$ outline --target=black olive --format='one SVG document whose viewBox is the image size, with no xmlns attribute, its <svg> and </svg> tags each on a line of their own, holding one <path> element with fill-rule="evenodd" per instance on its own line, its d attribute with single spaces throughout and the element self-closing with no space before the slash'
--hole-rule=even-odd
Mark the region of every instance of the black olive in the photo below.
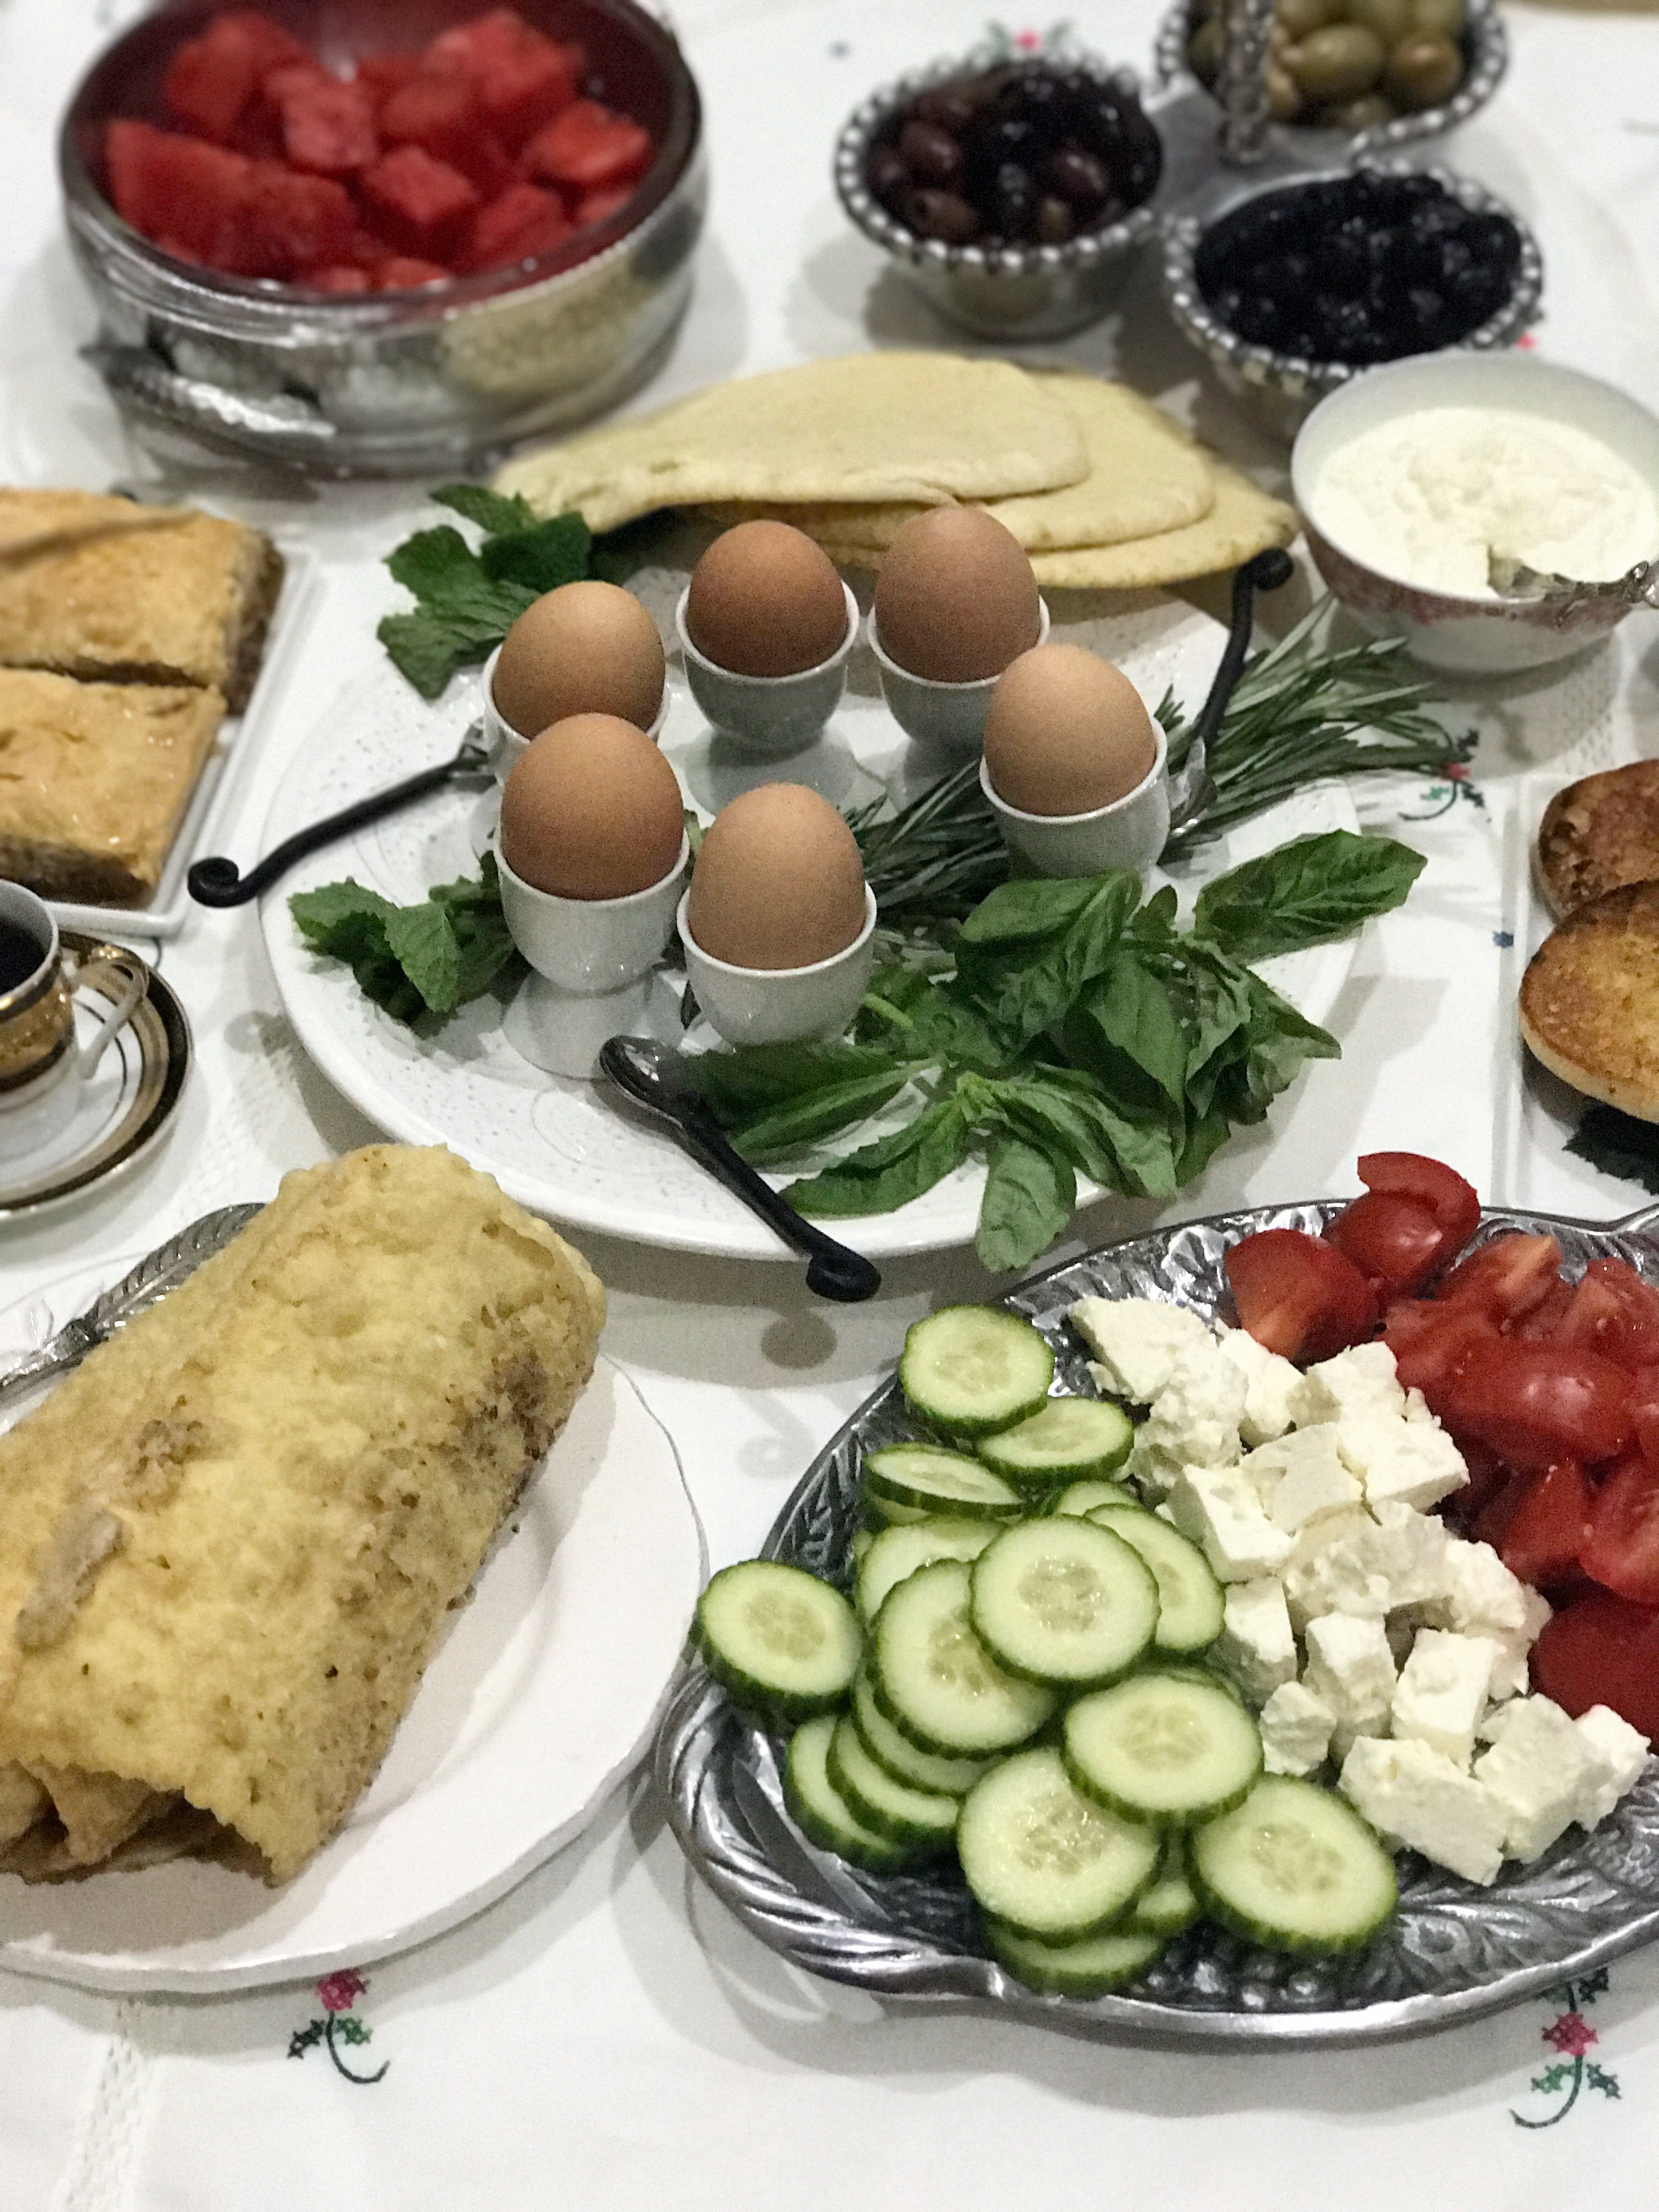
<svg viewBox="0 0 1659 2212">
<path fill-rule="evenodd" d="M 918 97 L 911 112 L 915 119 L 939 127 L 955 136 L 962 132 L 977 111 L 975 103 L 960 85 L 945 85 L 924 93 Z"/>
<path fill-rule="evenodd" d="M 1007 164 L 1015 163 L 1029 172 L 1042 165 L 1050 149 L 1028 119 L 1021 116 L 1004 114 L 994 107 L 975 119 L 962 140 L 964 181 L 969 194 L 987 206 L 999 172 Z"/>
<path fill-rule="evenodd" d="M 866 182 L 873 195 L 891 210 L 911 188 L 912 180 L 905 162 L 894 146 L 882 146 L 874 149 L 870 157 L 866 170 Z"/>
<path fill-rule="evenodd" d="M 1036 233 L 1037 194 L 1030 172 L 1016 162 L 1007 162 L 998 171 L 987 210 L 992 226 L 1011 240 L 1028 241 Z"/>
<path fill-rule="evenodd" d="M 931 188 L 914 189 L 903 207 L 902 216 L 911 229 L 921 237 L 955 246 L 973 242 L 982 228 L 980 211 L 957 194 Z"/>
<path fill-rule="evenodd" d="M 1140 204 L 1154 191 L 1162 173 L 1163 159 L 1162 144 L 1153 126 L 1137 106 L 1124 114 L 1122 136 L 1112 158 L 1113 172 L 1121 195 L 1131 207 Z"/>
<path fill-rule="evenodd" d="M 945 187 L 953 186 L 963 165 L 960 147 L 950 134 L 934 124 L 917 119 L 906 124 L 898 139 L 898 152 L 914 179 L 921 185 Z"/>
<path fill-rule="evenodd" d="M 1065 199 L 1050 194 L 1041 198 L 1036 205 L 1035 228 L 1037 240 L 1044 245 L 1059 245 L 1069 241 L 1077 233 L 1077 216 L 1073 206 Z"/>
<path fill-rule="evenodd" d="M 1091 213 L 1103 204 L 1111 191 L 1111 179 L 1104 165 L 1097 156 L 1073 144 L 1062 147 L 1048 159 L 1040 173 L 1042 182 L 1048 191 L 1067 203 L 1080 214 Z"/>
</svg>

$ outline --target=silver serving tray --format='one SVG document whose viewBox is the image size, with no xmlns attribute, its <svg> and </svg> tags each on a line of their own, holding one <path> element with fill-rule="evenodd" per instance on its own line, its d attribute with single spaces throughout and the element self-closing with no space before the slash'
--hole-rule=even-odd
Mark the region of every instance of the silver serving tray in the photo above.
<svg viewBox="0 0 1659 2212">
<path fill-rule="evenodd" d="M 1127 2040 L 1231 2045 L 1346 2045 L 1401 2038 L 1477 2017 L 1584 1975 L 1659 1936 L 1659 1759 L 1593 1834 L 1573 1828 L 1543 1856 L 1482 1888 L 1402 1854 L 1400 1912 L 1371 1947 L 1349 1960 L 1311 1963 L 1251 1947 L 1200 1922 L 1126 1991 L 1089 2001 L 1034 1993 L 982 1954 L 973 1903 L 953 1872 L 871 1876 L 809 1844 L 783 1808 L 779 1740 L 768 1734 L 694 1661 L 677 1690 L 659 1733 L 654 1766 L 675 1832 L 691 1863 L 750 1929 L 795 1965 L 886 1997 L 945 2002 L 988 2001 L 1015 2017 L 1080 2033 Z M 1240 1237 L 1272 1227 L 1321 1231 L 1343 1200 L 1234 1212 L 1103 1248 L 1021 1284 L 1002 1303 L 1031 1319 L 1055 1346 L 1059 1388 L 1091 1395 L 1083 1346 L 1066 1328 L 1065 1313 L 1082 1296 L 1170 1297 L 1210 1319 L 1230 1310 L 1221 1255 Z M 913 1432 L 895 1377 L 872 1395 L 813 1463 L 775 1522 L 763 1551 L 848 1587 L 862 1455 Z M 1658 1206 L 1607 1225 L 1488 1209 L 1474 1242 L 1511 1231 L 1555 1234 L 1571 1273 L 1596 1256 L 1619 1255 L 1659 1285 Z"/>
</svg>

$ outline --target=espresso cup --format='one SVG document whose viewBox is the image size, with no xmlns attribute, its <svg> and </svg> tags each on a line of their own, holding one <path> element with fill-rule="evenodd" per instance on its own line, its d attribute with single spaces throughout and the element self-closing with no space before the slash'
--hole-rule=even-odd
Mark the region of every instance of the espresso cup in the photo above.
<svg viewBox="0 0 1659 2212">
<path fill-rule="evenodd" d="M 0 957 L 11 953 L 0 999 L 0 1149 L 15 1149 L 15 1141 L 33 1121 L 32 1109 L 64 1083 L 89 1080 L 115 1034 L 128 1022 L 148 991 L 149 970 L 137 957 L 107 945 L 79 959 L 64 949 L 56 919 L 40 898 L 18 884 L 0 881 Z M 93 1036 L 76 1045 L 73 993 L 94 975 L 115 979 L 108 1010 L 99 1017 Z"/>
</svg>

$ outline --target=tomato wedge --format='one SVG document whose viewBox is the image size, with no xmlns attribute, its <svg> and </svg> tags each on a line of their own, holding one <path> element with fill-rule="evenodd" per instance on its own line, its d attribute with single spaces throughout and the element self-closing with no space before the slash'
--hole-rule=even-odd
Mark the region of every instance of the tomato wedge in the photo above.
<svg viewBox="0 0 1659 2212">
<path fill-rule="evenodd" d="M 1543 1589 L 1571 1584 L 1583 1577 L 1580 1553 L 1591 1520 L 1593 1499 L 1582 1468 L 1574 1459 L 1556 1461 L 1525 1486 L 1501 1538 L 1488 1537 L 1484 1522 L 1480 1533 L 1485 1540 L 1494 1541 L 1505 1565 L 1519 1578 Z"/>
<path fill-rule="evenodd" d="M 1467 1180 L 1441 1162 L 1410 1152 L 1376 1152 L 1358 1158 L 1358 1176 L 1369 1192 L 1407 1199 L 1424 1206 L 1432 1215 L 1442 1233 L 1443 1255 L 1449 1257 L 1466 1243 L 1479 1224 L 1480 1207 L 1477 1192 Z"/>
<path fill-rule="evenodd" d="M 1445 1254 L 1445 1237 L 1431 1212 L 1417 1200 L 1386 1192 L 1368 1192 L 1346 1207 L 1323 1232 L 1368 1278 L 1380 1284 L 1386 1293 L 1404 1294 L 1417 1290 L 1426 1281 Z"/>
<path fill-rule="evenodd" d="M 1542 1472 L 1558 1459 L 1573 1459 L 1589 1465 L 1613 1458 L 1625 1449 L 1632 1432 L 1630 1380 L 1598 1355 L 1498 1335 L 1446 1376 L 1428 1401 L 1455 1435 L 1468 1434 L 1487 1445 L 1516 1469 Z"/>
<path fill-rule="evenodd" d="M 1554 1237 L 1510 1233 L 1494 1237 L 1457 1265 L 1436 1294 L 1441 1300 L 1470 1305 L 1500 1324 L 1520 1319 L 1546 1299 L 1558 1282 L 1561 1253 Z"/>
<path fill-rule="evenodd" d="M 1352 1261 L 1329 1243 L 1297 1231 L 1279 1228 L 1249 1236 L 1227 1250 L 1224 1267 L 1242 1326 L 1266 1347 L 1291 1359 L 1317 1362 L 1368 1337 L 1378 1319 L 1378 1304 L 1370 1285 Z"/>
<path fill-rule="evenodd" d="M 1596 1704 L 1606 1704 L 1645 1735 L 1659 1737 L 1659 1608 L 1635 1603 L 1598 1588 L 1574 1598 L 1547 1623 L 1533 1650 L 1533 1674 L 1536 1686 L 1576 1718 Z"/>
<path fill-rule="evenodd" d="M 1659 1605 L 1659 1476 L 1639 1452 L 1626 1456 L 1609 1473 L 1595 1492 L 1577 1553 L 1583 1569 L 1594 1580 L 1620 1595 L 1640 1603 Z"/>
<path fill-rule="evenodd" d="M 1595 1351 L 1632 1372 L 1659 1363 L 1659 1293 L 1622 1260 L 1611 1257 L 1591 1261 L 1552 1332 L 1553 1342 Z"/>
<path fill-rule="evenodd" d="M 1387 1308 L 1383 1340 L 1395 1356 L 1398 1379 L 1403 1387 L 1422 1389 L 1432 1410 L 1444 1418 L 1440 1400 L 1448 1379 L 1462 1365 L 1499 1340 L 1497 1327 L 1479 1310 L 1428 1300 L 1401 1300 Z"/>
</svg>

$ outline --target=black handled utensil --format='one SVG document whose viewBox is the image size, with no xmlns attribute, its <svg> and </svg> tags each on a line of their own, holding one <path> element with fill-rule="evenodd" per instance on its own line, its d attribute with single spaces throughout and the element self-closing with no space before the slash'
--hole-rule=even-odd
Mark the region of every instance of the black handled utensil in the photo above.
<svg viewBox="0 0 1659 2212">
<path fill-rule="evenodd" d="M 1254 600 L 1257 591 L 1273 592 L 1282 588 L 1293 574 L 1293 562 L 1283 550 L 1270 548 L 1241 566 L 1233 574 L 1230 635 L 1208 694 L 1193 725 L 1191 737 L 1181 769 L 1170 778 L 1171 833 L 1187 827 L 1212 800 L 1215 792 L 1207 768 L 1207 745 L 1218 731 L 1249 653 L 1254 628 Z"/>
<path fill-rule="evenodd" d="M 733 1148 L 696 1090 L 684 1058 L 668 1046 L 649 1039 L 619 1035 L 605 1042 L 598 1059 L 604 1073 L 635 1103 L 671 1125 L 688 1150 L 793 1249 L 807 1255 L 806 1285 L 819 1297 L 851 1304 L 869 1298 L 880 1289 L 880 1273 L 870 1261 L 827 1235 L 799 1214 Z"/>
<path fill-rule="evenodd" d="M 490 753 L 474 732 L 471 732 L 453 758 L 356 802 L 285 839 L 244 875 L 234 861 L 225 856 L 205 857 L 191 865 L 185 878 L 189 893 L 198 902 L 213 908 L 234 908 L 253 900 L 301 859 L 355 830 L 383 817 L 457 777 L 485 770 Z"/>
</svg>

